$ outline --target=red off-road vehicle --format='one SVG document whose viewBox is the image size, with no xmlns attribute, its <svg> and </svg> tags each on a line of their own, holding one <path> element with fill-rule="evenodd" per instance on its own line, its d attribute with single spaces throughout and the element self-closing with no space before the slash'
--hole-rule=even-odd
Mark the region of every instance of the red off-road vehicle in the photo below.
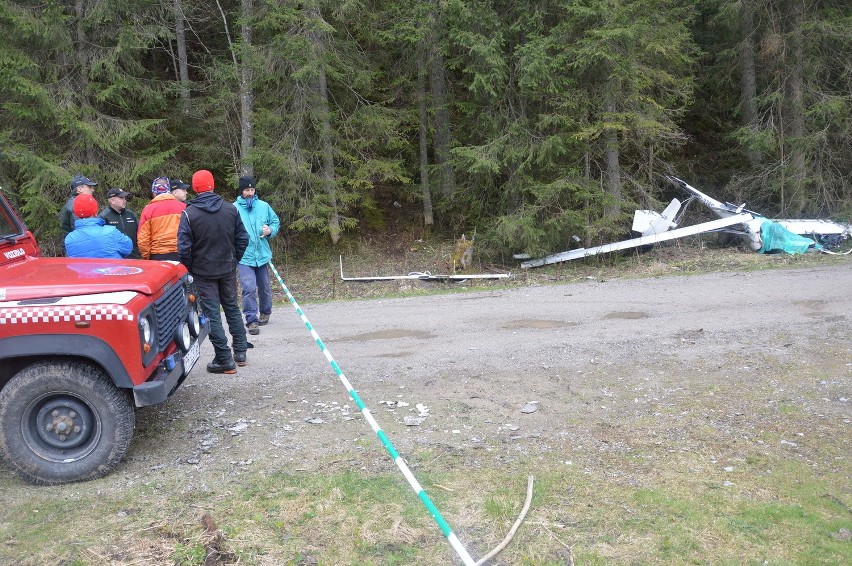
<svg viewBox="0 0 852 566">
<path fill-rule="evenodd" d="M 38 484 L 54 484 L 92 479 L 105 475 L 114 469 L 128 450 L 135 426 L 135 408 L 161 403 L 177 390 L 198 360 L 200 345 L 209 332 L 209 324 L 200 312 L 192 278 L 183 266 L 173 262 L 41 257 L 36 240 L 0 193 L 0 455 L 21 477 Z"/>
</svg>

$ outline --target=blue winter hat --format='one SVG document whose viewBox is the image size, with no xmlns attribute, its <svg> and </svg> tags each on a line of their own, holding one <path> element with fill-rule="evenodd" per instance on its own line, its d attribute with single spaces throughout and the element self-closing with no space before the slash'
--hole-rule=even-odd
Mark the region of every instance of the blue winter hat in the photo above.
<svg viewBox="0 0 852 566">
<path fill-rule="evenodd" d="M 168 177 L 157 177 L 152 183 L 152 188 L 151 186 L 152 193 L 156 196 L 170 192 L 171 188 L 170 181 Z"/>
</svg>

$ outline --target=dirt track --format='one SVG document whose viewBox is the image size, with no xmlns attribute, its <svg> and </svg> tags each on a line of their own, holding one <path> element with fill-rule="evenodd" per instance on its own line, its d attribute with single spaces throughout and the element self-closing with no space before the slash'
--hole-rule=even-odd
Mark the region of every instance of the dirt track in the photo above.
<svg viewBox="0 0 852 566">
<path fill-rule="evenodd" d="M 736 458 L 736 449 L 721 446 L 776 435 L 772 447 L 827 466 L 849 466 L 835 458 L 836 450 L 849 455 L 852 382 L 852 261 L 831 267 L 628 280 L 599 281 L 438 296 L 303 305 L 308 318 L 401 455 L 408 458 L 427 447 L 468 466 L 510 465 L 517 457 L 535 455 L 593 467 L 608 454 L 656 446 L 662 450 L 703 450 L 715 459 Z M 114 476 L 117 486 L 149 477 L 152 471 L 181 477 L 189 490 L 241 471 L 311 471 L 330 466 L 387 471 L 392 464 L 291 306 L 276 306 L 270 324 L 254 337 L 248 365 L 235 376 L 206 375 L 204 365 L 213 355 L 208 343 L 188 384 L 163 406 L 139 411 L 137 433 L 127 459 Z M 777 412 L 783 402 L 800 405 L 807 419 L 791 428 Z M 809 449 L 809 435 L 831 436 L 832 453 Z M 719 435 L 712 446 L 690 430 L 709 427 Z M 804 368 L 799 380 L 778 378 L 791 367 Z M 429 466 L 413 457 L 412 466 Z"/>
</svg>

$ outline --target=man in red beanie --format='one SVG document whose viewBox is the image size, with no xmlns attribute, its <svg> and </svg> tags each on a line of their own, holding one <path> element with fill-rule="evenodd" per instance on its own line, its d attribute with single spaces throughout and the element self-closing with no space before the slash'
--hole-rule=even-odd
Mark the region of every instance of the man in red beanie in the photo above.
<svg viewBox="0 0 852 566">
<path fill-rule="evenodd" d="M 133 246 L 132 240 L 114 227 L 105 225 L 105 221 L 97 215 L 99 207 L 97 201 L 89 194 L 82 193 L 74 198 L 73 209 L 73 214 L 77 218 L 74 222 L 74 229 L 65 238 L 66 253 L 68 257 L 107 258 L 120 259 L 126 257 L 132 252 Z"/>
<path fill-rule="evenodd" d="M 178 230 L 178 253 L 181 261 L 194 277 L 201 300 L 202 310 L 210 321 L 210 341 L 215 351 L 214 360 L 206 365 L 209 373 L 236 373 L 236 365 L 246 366 L 247 336 L 237 298 L 236 270 L 250 240 L 236 208 L 213 192 L 214 182 L 212 172 L 200 169 L 192 176 L 192 187 L 197 196 L 189 202 L 182 214 Z M 223 309 L 232 339 L 233 357 L 229 348 L 220 313 L 220 304 Z"/>
</svg>

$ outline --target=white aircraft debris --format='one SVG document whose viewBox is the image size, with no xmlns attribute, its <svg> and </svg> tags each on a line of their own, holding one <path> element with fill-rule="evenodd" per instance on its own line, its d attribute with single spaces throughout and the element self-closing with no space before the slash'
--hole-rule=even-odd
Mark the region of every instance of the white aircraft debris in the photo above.
<svg viewBox="0 0 852 566">
<path fill-rule="evenodd" d="M 852 225 L 817 219 L 771 220 L 745 208 L 744 204 L 739 206 L 718 201 L 701 192 L 677 177 L 669 176 L 668 180 L 690 193 L 690 198 L 683 203 L 674 198 L 661 214 L 650 210 L 635 210 L 632 230 L 643 236 L 591 248 L 580 248 L 522 262 L 520 267 L 524 269 L 588 257 L 599 254 L 655 244 L 661 242 L 709 232 L 725 232 L 740 235 L 752 250 L 764 253 L 779 251 L 790 253 L 802 253 L 812 247 L 826 253 L 833 253 L 826 248 L 839 246 L 852 236 Z M 694 200 L 700 202 L 716 214 L 720 219 L 687 227 L 679 226 L 682 222 L 678 214 L 682 217 L 687 205 Z"/>
<path fill-rule="evenodd" d="M 776 229 L 773 225 L 778 225 L 794 234 L 807 237 L 811 241 L 810 245 L 819 249 L 839 246 L 847 239 L 852 238 L 852 224 L 846 224 L 828 220 L 814 219 L 790 219 L 770 220 L 755 212 L 746 210 L 744 204 L 737 206 L 730 203 L 722 203 L 706 195 L 677 177 L 668 176 L 667 179 L 692 194 L 694 198 L 706 206 L 722 219 L 745 211 L 755 217 L 744 224 L 741 229 L 728 231 L 741 235 L 752 250 L 765 252 L 777 250 L 767 248 L 763 232 L 769 229 Z M 767 222 L 771 223 L 768 227 Z"/>
<path fill-rule="evenodd" d="M 345 281 L 367 282 L 380 281 L 413 280 L 428 281 L 462 281 L 474 279 L 497 279 L 510 278 L 512 273 L 480 274 L 432 274 L 428 271 L 420 272 L 411 272 L 406 275 L 376 276 L 352 277 L 345 277 L 343 271 L 342 256 L 339 256 L 340 268 L 340 280 Z"/>
</svg>

